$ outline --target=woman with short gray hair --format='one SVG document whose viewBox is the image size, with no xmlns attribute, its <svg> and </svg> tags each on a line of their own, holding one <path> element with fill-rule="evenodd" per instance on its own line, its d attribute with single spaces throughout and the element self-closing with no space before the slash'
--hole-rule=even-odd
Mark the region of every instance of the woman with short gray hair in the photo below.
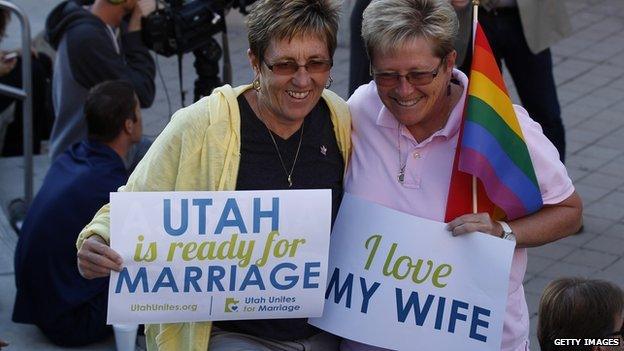
<svg viewBox="0 0 624 351">
<path fill-rule="evenodd" d="M 337 45 L 337 35 L 339 16 L 339 8 L 336 2 L 328 0 L 304 1 L 299 0 L 287 1 L 273 1 L 260 1 L 249 14 L 246 20 L 248 31 L 249 48 L 252 54 L 262 61 L 267 50 L 273 40 L 287 39 L 291 40 L 296 37 L 311 36 L 320 38 L 326 44 L 329 55 L 333 58 Z"/>
<path fill-rule="evenodd" d="M 467 94 L 468 78 L 454 67 L 457 55 L 453 47 L 458 25 L 455 12 L 448 0 L 373 0 L 363 14 L 362 35 L 370 58 L 373 81 L 358 88 L 348 101 L 352 117 L 352 135 L 353 151 L 345 179 L 345 191 L 381 205 L 420 217 L 441 222 L 445 221 L 447 204 L 464 203 L 470 199 L 449 193 L 452 171 Z M 446 228 L 455 236 L 476 231 L 515 242 L 503 330 L 501 351 L 523 351 L 528 349 L 529 317 L 522 284 L 527 262 L 526 248 L 546 244 L 576 232 L 581 224 L 582 204 L 555 149 L 522 107 L 513 106 L 531 157 L 544 205 L 540 210 L 524 217 L 504 222 L 498 221 L 489 213 L 465 214 L 449 221 Z M 379 350 L 375 347 L 345 339 L 340 348 L 346 351 Z"/>
</svg>

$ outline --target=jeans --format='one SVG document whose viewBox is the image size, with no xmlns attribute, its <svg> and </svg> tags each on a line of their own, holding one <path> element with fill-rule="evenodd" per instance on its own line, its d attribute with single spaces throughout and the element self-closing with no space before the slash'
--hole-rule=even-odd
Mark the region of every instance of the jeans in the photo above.
<svg viewBox="0 0 624 351">
<path fill-rule="evenodd" d="M 372 78 L 370 75 L 370 62 L 366 52 L 361 34 L 362 22 L 362 15 L 365 9 L 369 4 L 371 0 L 357 0 L 352 11 L 350 19 L 350 30 L 351 34 L 350 39 L 351 43 L 350 50 L 349 90 L 349 97 L 360 85 L 369 83 Z"/>
<path fill-rule="evenodd" d="M 54 343 L 59 346 L 70 347 L 82 346 L 102 340 L 112 335 L 112 327 L 106 324 L 108 293 L 108 288 L 103 291 L 92 299 L 75 308 L 56 319 L 52 325 L 38 325 L 44 334 Z"/>
</svg>

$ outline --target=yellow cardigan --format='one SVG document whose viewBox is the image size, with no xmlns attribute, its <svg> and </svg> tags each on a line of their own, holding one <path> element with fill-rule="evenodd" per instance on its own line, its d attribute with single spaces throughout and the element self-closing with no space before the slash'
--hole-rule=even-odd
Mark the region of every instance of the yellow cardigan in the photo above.
<svg viewBox="0 0 624 351">
<path fill-rule="evenodd" d="M 237 97 L 252 86 L 247 85 L 234 88 L 226 85 L 215 90 L 212 94 L 191 105 L 176 112 L 171 121 L 155 141 L 130 177 L 126 185 L 121 187 L 118 191 L 200 191 L 235 190 L 240 159 L 240 114 Z M 211 327 L 211 322 L 192 322 L 148 325 L 146 327 L 148 350 L 207 350 Z M 324 90 L 322 97 L 328 105 L 338 145 L 346 165 L 350 151 L 350 115 L 346 102 L 330 90 Z M 107 204 L 98 211 L 94 218 L 79 234 L 76 245 L 79 250 L 84 240 L 93 235 L 99 235 L 109 243 L 109 205 Z"/>
</svg>

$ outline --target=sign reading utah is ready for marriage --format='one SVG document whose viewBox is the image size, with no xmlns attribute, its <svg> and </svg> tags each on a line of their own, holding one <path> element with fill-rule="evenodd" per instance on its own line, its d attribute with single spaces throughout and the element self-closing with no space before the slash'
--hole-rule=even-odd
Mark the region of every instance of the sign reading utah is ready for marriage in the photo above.
<svg viewBox="0 0 624 351">
<path fill-rule="evenodd" d="M 345 194 L 331 237 L 328 285 L 324 312 L 321 318 L 310 319 L 309 323 L 332 333 L 363 343 L 395 350 L 439 350 L 492 351 L 500 349 L 510 270 L 514 247 L 512 242 L 481 233 L 474 233 L 453 237 L 445 228 L 445 224 L 412 216 Z"/>
<path fill-rule="evenodd" d="M 295 318 L 318 316 L 322 313 L 326 283 L 331 215 L 331 190 L 291 190 L 287 191 L 187 192 L 111 193 L 111 247 L 124 258 L 124 266 L 121 272 L 111 274 L 109 290 L 108 323 L 158 323 L 240 319 Z"/>
</svg>

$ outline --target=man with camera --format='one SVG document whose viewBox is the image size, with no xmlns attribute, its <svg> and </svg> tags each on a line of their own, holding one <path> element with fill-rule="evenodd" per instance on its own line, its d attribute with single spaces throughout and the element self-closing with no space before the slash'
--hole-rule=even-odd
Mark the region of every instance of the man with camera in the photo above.
<svg viewBox="0 0 624 351">
<path fill-rule="evenodd" d="M 148 107 L 152 104 L 155 93 L 155 67 L 154 62 L 141 37 L 141 18 L 146 16 L 156 8 L 155 0 L 95 0 L 90 7 L 83 7 L 83 1 L 69 0 L 61 3 L 51 12 L 46 21 L 46 35 L 49 42 L 58 51 L 54 69 L 52 92 L 55 115 L 55 120 L 50 140 L 50 155 L 53 160 L 72 144 L 85 138 L 87 130 L 82 114 L 84 103 L 89 89 L 101 82 L 114 79 L 126 80 L 132 84 L 143 108 Z M 124 19 L 127 15 L 129 19 L 126 26 Z"/>
</svg>

